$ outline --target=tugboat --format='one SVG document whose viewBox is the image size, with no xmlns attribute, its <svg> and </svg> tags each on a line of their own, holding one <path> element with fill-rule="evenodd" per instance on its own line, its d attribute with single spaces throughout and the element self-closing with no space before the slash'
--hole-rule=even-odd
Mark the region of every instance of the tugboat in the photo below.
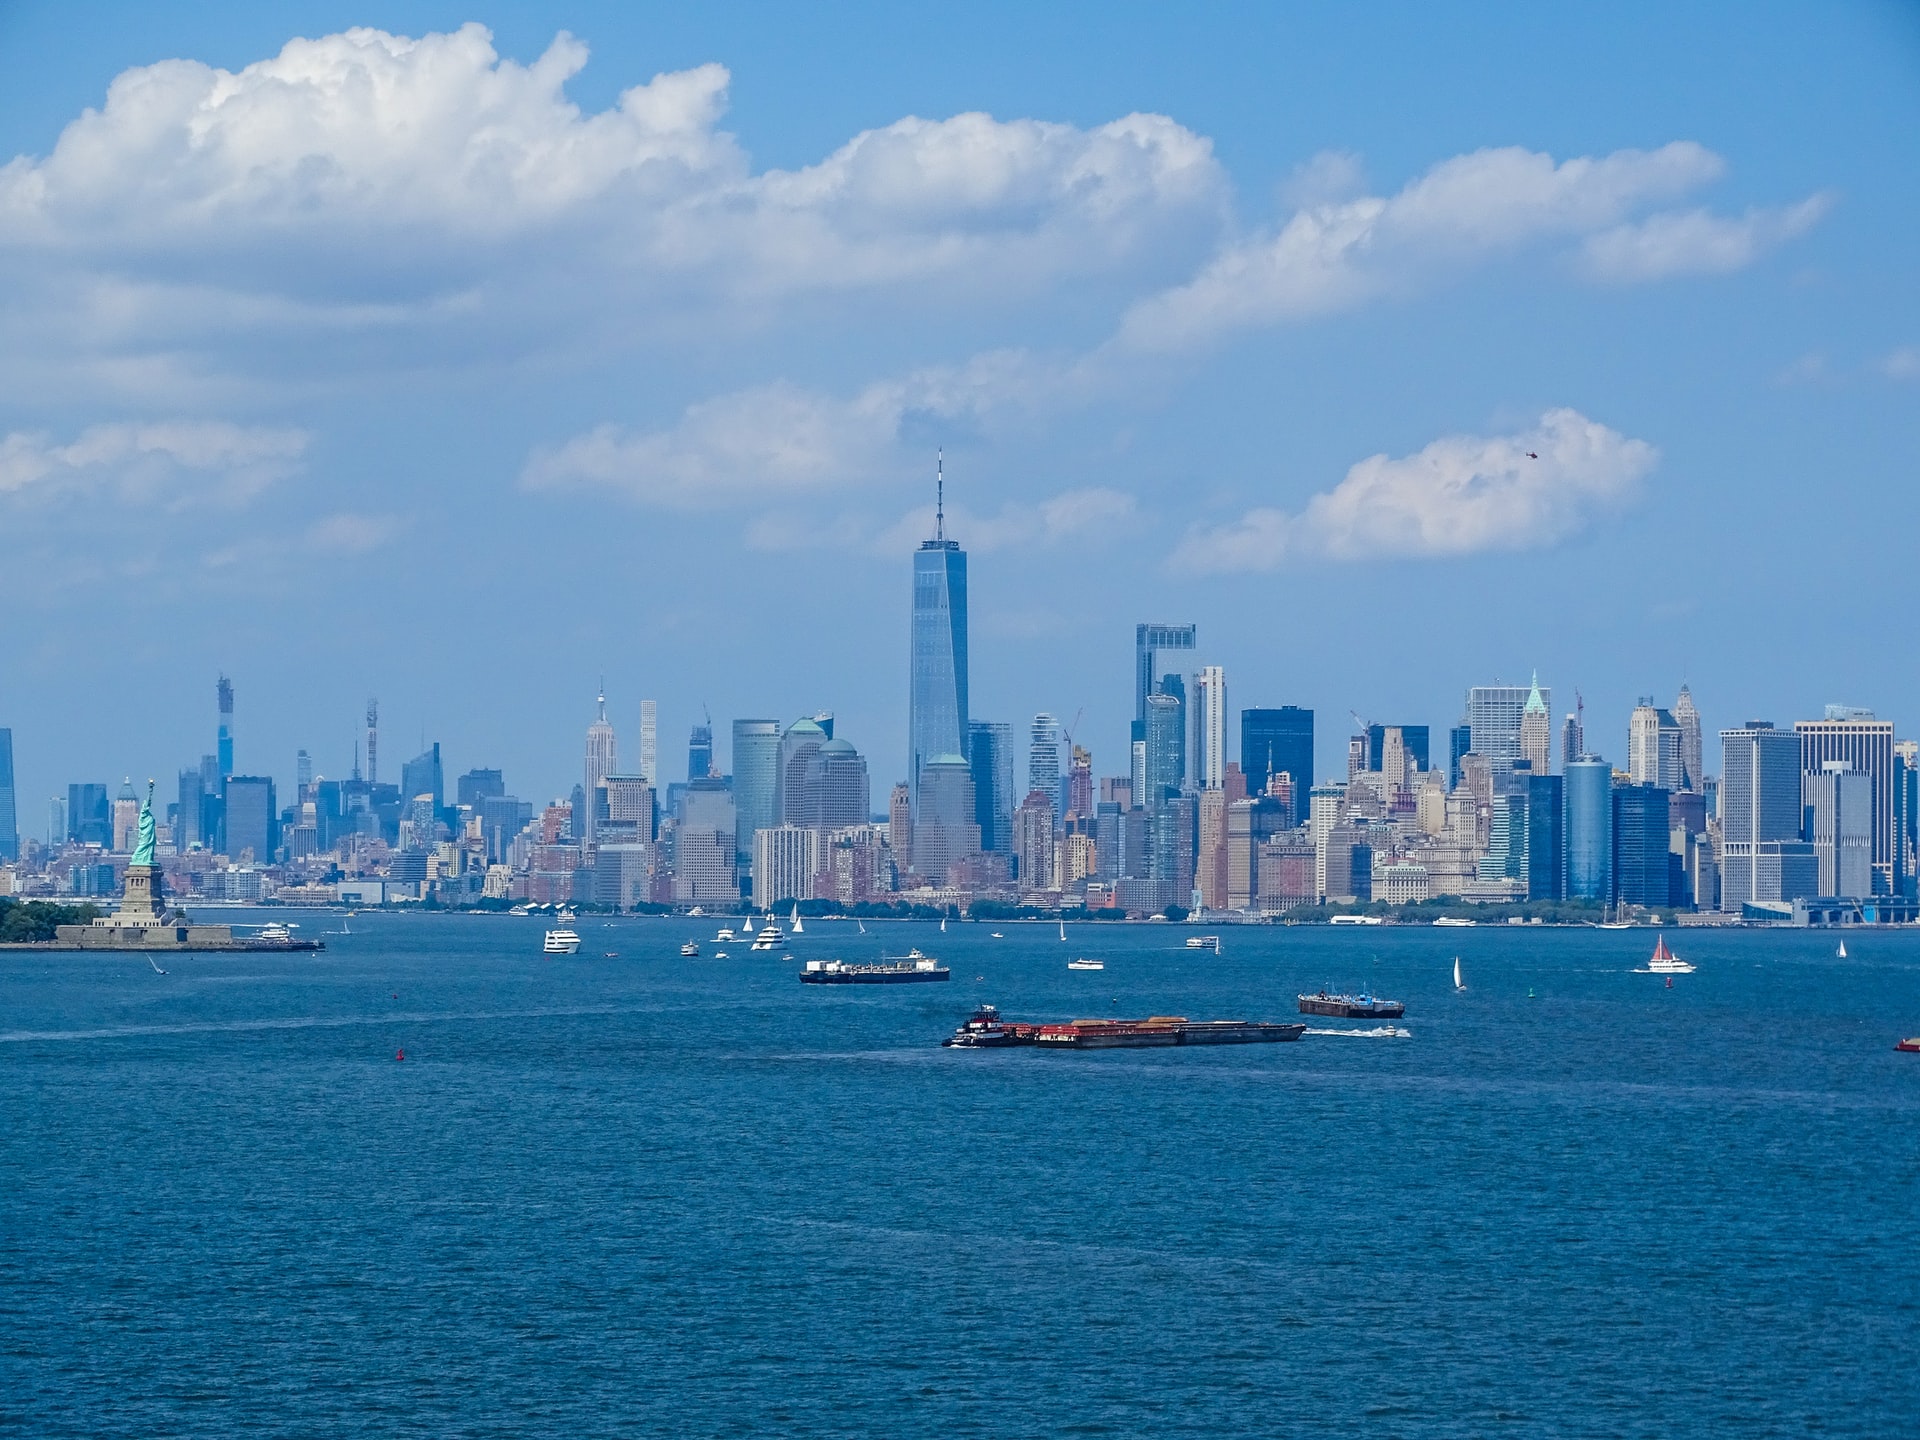
<svg viewBox="0 0 1920 1440">
<path fill-rule="evenodd" d="M 1351 1019 L 1398 1019 L 1405 1015 L 1405 1003 L 1374 997 L 1364 991 L 1360 995 L 1344 994 L 1330 994 L 1325 988 L 1313 995 L 1301 994 L 1297 996 L 1299 1014 Z"/>
<path fill-rule="evenodd" d="M 1674 975 L 1695 973 L 1696 967 L 1692 964 L 1676 957 L 1665 945 L 1663 935 L 1657 939 L 1656 948 L 1645 967 L 1638 969 L 1633 973 Z"/>
<path fill-rule="evenodd" d="M 809 960 L 799 975 L 800 982 L 811 984 L 886 984 L 948 981 L 952 972 L 937 960 L 914 949 L 903 959 L 875 964 L 851 964 L 838 960 Z"/>
<path fill-rule="evenodd" d="M 1001 1048 L 1031 1043 L 1009 1029 L 1000 1018 L 996 1006 L 984 1004 L 952 1034 L 941 1042 L 943 1046 L 958 1048 Z"/>
</svg>

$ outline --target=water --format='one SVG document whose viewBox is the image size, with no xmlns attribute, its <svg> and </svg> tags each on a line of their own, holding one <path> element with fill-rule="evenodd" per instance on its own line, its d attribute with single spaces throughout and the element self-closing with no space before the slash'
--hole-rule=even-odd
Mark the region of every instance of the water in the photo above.
<svg viewBox="0 0 1920 1440">
<path fill-rule="evenodd" d="M 1022 927 L 810 924 L 797 953 L 867 958 L 915 944 L 953 964 L 950 985 L 805 988 L 768 956 L 681 960 L 676 945 L 712 922 L 582 919 L 583 954 L 543 959 L 533 919 L 360 915 L 323 956 L 177 956 L 157 976 L 141 957 L 0 956 L 0 1430 L 40 1436 L 265 1435 L 1728 1435 L 1913 1433 L 1920 1404 L 1920 1061 L 1890 1046 L 1920 1028 L 1920 935 L 1858 934 L 1844 963 L 1820 935 L 1682 933 L 1675 946 L 1701 969 L 1674 982 L 1628 973 L 1652 947 L 1643 931 L 1226 929 L 1223 956 L 1182 950 L 1177 928 Z M 1330 981 L 1407 1000 L 1406 1038 L 1317 1034 L 1291 1045 L 1073 1054 L 944 1051 L 935 1044 L 981 998 L 1019 1019 L 1150 1013 L 1287 1019 L 1296 992 Z M 1104 955 L 1104 973 L 1066 972 L 1076 953 Z M 1470 988 L 1451 993 L 1454 953 Z"/>
</svg>

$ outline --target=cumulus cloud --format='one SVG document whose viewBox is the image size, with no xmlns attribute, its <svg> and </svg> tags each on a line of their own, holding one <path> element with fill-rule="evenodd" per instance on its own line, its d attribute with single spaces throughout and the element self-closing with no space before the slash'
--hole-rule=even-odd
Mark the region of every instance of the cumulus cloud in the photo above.
<svg viewBox="0 0 1920 1440">
<path fill-rule="evenodd" d="M 1257 507 L 1230 524 L 1191 531 L 1171 556 L 1171 568 L 1193 572 L 1264 571 L 1302 560 L 1454 555 L 1544 547 L 1578 532 L 1596 513 L 1628 503 L 1658 458 L 1656 450 L 1567 408 L 1547 411 L 1535 426 L 1516 435 L 1492 437 L 1457 435 L 1436 440 L 1414 454 L 1397 458 L 1377 454 L 1354 465 L 1334 489 L 1315 495 L 1300 513 Z"/>
<path fill-rule="evenodd" d="M 587 61 L 587 47 L 563 32 L 531 66 L 500 58 L 483 26 L 414 39 L 365 28 L 288 43 L 278 55 L 232 72 L 182 59 L 125 71 L 111 85 L 104 106 L 71 122 L 47 157 L 20 157 L 0 170 L 0 247 L 81 256 L 164 277 L 230 276 L 234 256 L 272 255 L 249 282 L 300 297 L 358 284 L 355 303 L 430 295 L 463 283 L 505 251 L 533 271 L 581 263 L 641 285 L 706 277 L 725 290 L 763 293 L 875 284 L 973 269 L 1044 276 L 1112 263 L 1171 228 L 1210 231 L 1224 204 L 1225 182 L 1207 141 L 1162 116 L 1132 115 L 1092 129 L 968 113 L 941 121 L 911 118 L 856 136 L 816 166 L 754 174 L 742 149 L 720 127 L 731 77 L 718 63 L 654 76 L 599 113 L 582 113 L 564 89 Z"/>
<path fill-rule="evenodd" d="M 1727 273 L 1749 265 L 1762 253 L 1810 230 L 1831 208 L 1831 196 L 1816 195 L 1788 208 L 1752 209 L 1738 217 L 1717 216 L 1703 209 L 1655 214 L 1637 222 L 1615 226 L 1587 238 L 1582 247 L 1583 268 L 1595 279 L 1619 283 L 1649 282 L 1680 275 Z"/>
<path fill-rule="evenodd" d="M 121 502 L 179 509 L 198 503 L 244 501 L 295 470 L 311 439 L 300 430 L 185 421 L 161 423 L 116 423 L 93 426 L 63 445 L 42 434 L 14 432 L 0 440 L 0 498 L 42 499 L 104 493 Z"/>
<path fill-rule="evenodd" d="M 1587 256 L 1588 268 L 1611 278 L 1654 278 L 1662 262 L 1678 268 L 1731 268 L 1817 220 L 1826 202 L 1817 199 L 1783 212 L 1757 212 L 1744 221 L 1721 221 L 1699 212 L 1705 223 L 1662 226 L 1662 216 L 1637 227 L 1627 224 L 1636 211 L 1689 192 L 1721 176 L 1725 162 L 1702 146 L 1683 140 L 1652 151 L 1629 150 L 1561 161 L 1516 147 L 1483 150 L 1443 161 L 1390 197 L 1362 195 L 1308 202 L 1276 230 L 1227 246 L 1190 281 L 1137 303 L 1125 317 L 1119 339 L 1126 347 L 1149 350 L 1188 347 L 1236 330 L 1294 321 L 1348 307 L 1447 267 L 1470 264 L 1543 242 L 1583 239 L 1599 247 Z M 1305 168 L 1298 193 L 1311 197 L 1348 187 L 1358 170 L 1342 156 Z M 1749 236 L 1745 254 L 1723 231 L 1730 227 Z M 1640 230 L 1646 230 L 1638 275 L 1631 254 Z"/>
<path fill-rule="evenodd" d="M 587 487 L 608 489 L 638 503 L 678 510 L 704 510 L 838 492 L 874 484 L 902 473 L 902 439 L 910 427 L 933 423 L 949 433 L 979 424 L 998 411 L 1029 407 L 1073 382 L 1071 367 L 1049 367 L 1018 351 L 988 353 L 958 367 L 932 367 L 870 385 L 848 399 L 778 381 L 690 405 L 672 428 L 641 432 L 608 424 L 534 454 L 522 471 L 522 485 L 535 490 Z"/>
</svg>

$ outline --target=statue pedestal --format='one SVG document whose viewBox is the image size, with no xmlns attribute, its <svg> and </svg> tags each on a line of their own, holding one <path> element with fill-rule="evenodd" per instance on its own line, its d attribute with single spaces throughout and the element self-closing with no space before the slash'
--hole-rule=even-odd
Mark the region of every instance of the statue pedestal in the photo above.
<svg viewBox="0 0 1920 1440">
<path fill-rule="evenodd" d="M 94 926 L 115 928 L 160 926 L 164 918 L 164 888 L 160 866 L 148 865 L 131 865 L 126 873 L 125 892 L 118 908 L 112 916 L 93 921 Z"/>
</svg>

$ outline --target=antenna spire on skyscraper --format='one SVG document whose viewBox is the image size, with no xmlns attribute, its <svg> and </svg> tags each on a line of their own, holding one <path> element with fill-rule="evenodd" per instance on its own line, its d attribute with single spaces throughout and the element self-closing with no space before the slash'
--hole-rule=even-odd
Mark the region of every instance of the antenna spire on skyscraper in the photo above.
<svg viewBox="0 0 1920 1440">
<path fill-rule="evenodd" d="M 937 485 L 936 524 L 936 540 L 944 540 L 944 494 L 943 447 L 937 449 L 936 471 Z"/>
</svg>

